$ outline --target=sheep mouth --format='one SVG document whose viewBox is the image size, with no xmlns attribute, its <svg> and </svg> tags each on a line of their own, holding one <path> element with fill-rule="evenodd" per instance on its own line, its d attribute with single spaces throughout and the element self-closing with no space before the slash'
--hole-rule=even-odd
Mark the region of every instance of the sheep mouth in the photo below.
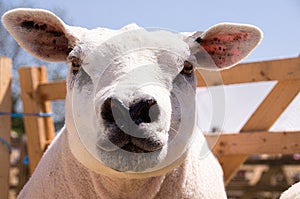
<svg viewBox="0 0 300 199">
<path fill-rule="evenodd" d="M 109 140 L 105 138 L 106 141 L 101 143 L 97 142 L 97 156 L 101 162 L 110 168 L 119 172 L 143 172 L 146 170 L 154 167 L 162 161 L 166 152 L 165 147 L 157 147 L 162 146 L 160 141 L 154 141 L 156 140 L 146 138 L 144 141 L 140 140 L 138 141 L 133 138 L 128 139 L 127 141 L 122 143 L 120 142 L 114 142 L 117 140 Z"/>
<path fill-rule="evenodd" d="M 139 153 L 149 153 L 152 151 L 148 151 L 141 148 L 137 146 L 130 142 L 130 143 L 127 144 L 120 148 L 123 150 L 124 150 L 128 152 Z"/>
<path fill-rule="evenodd" d="M 137 129 L 131 134 L 126 133 L 120 128 L 115 124 L 111 124 L 105 127 L 105 131 L 98 136 L 97 146 L 101 149 L 105 151 L 110 151 L 123 150 L 127 152 L 138 153 L 146 153 L 155 152 L 161 150 L 166 143 L 161 138 L 158 134 L 162 134 L 162 132 L 158 132 L 154 130 L 144 129 Z M 137 137 L 132 135 L 139 135 Z"/>
</svg>

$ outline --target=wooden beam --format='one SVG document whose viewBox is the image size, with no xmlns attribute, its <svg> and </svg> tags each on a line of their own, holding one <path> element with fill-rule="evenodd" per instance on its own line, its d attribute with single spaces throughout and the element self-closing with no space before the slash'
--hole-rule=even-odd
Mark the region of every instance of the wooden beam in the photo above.
<svg viewBox="0 0 300 199">
<path fill-rule="evenodd" d="M 280 80 L 278 81 L 289 80 L 300 79 L 300 56 L 295 58 L 291 58 L 275 60 L 255 62 L 238 64 L 238 65 L 228 70 L 224 70 L 220 72 L 223 80 L 224 85 L 232 84 L 247 83 L 265 81 L 271 81 Z M 214 81 L 210 78 L 215 78 L 214 72 L 210 71 L 200 70 L 195 74 L 197 75 L 198 87 L 206 86 L 205 79 L 209 80 L 210 83 Z M 215 84 L 219 84 L 217 81 Z"/>
<path fill-rule="evenodd" d="M 9 195 L 9 179 L 10 157 L 9 145 L 10 143 L 11 123 L 11 119 L 10 115 L 0 115 L 0 157 L 1 161 L 0 166 L 0 188 L 1 186 L 0 197 L 2 199 L 8 199 Z M 12 108 L 11 84 L 12 70 L 12 64 L 11 59 L 4 57 L 0 57 L 0 112 L 11 112 Z"/>
<path fill-rule="evenodd" d="M 46 71 L 45 67 L 23 67 L 18 70 L 21 88 L 21 96 L 23 104 L 23 109 L 24 113 L 46 113 L 51 111 L 50 102 L 46 102 L 41 100 L 38 92 L 38 88 L 39 84 L 47 82 L 47 78 Z M 32 173 L 36 167 L 45 149 L 48 140 L 52 140 L 54 136 L 54 128 L 53 121 L 52 117 L 24 116 L 25 131 L 27 136 L 27 145 L 29 157 L 29 163 L 30 173 Z"/>
<path fill-rule="evenodd" d="M 206 135 L 206 139 L 208 140 L 208 143 L 214 143 L 213 150 L 218 157 L 222 156 L 239 155 L 267 154 L 292 154 L 300 152 L 300 131 L 295 131 L 293 132 L 254 132 L 227 134 L 223 134 L 219 136 L 212 134 Z M 216 137 L 218 137 L 217 142 L 215 144 Z"/>
<path fill-rule="evenodd" d="M 66 95 L 66 82 L 64 81 L 57 81 L 55 82 L 41 83 L 38 87 L 39 94 L 41 98 L 41 99 L 46 100 L 64 100 Z"/>
<path fill-rule="evenodd" d="M 254 112 L 241 130 L 241 132 L 262 131 L 268 131 L 268 130 L 287 107 L 298 93 L 300 89 L 300 80 L 289 80 L 285 81 L 279 81 L 260 105 L 255 112 Z M 234 155 L 228 156 L 224 155 L 219 158 L 219 160 L 223 168 L 225 182 L 228 183 L 235 173 L 236 173 L 240 166 L 247 159 L 248 155 Z M 215 154 L 218 151 L 213 150 Z"/>
</svg>

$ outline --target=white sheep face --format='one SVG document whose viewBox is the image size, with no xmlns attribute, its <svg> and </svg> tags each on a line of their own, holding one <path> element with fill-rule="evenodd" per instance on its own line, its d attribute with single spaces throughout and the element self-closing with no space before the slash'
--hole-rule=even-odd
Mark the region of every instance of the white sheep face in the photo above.
<svg viewBox="0 0 300 199">
<path fill-rule="evenodd" d="M 71 71 L 69 81 L 69 93 L 72 93 L 73 113 L 75 127 L 83 143 L 98 160 L 113 169 L 125 172 L 147 172 L 159 169 L 173 163 L 185 153 L 192 140 L 191 138 L 194 127 L 195 115 L 195 80 L 192 68 L 188 74 L 184 75 L 180 73 L 183 69 L 185 60 L 189 59 L 190 52 L 187 43 L 183 41 L 182 36 L 165 31 L 151 31 L 140 28 L 134 25 L 130 25 L 118 31 L 115 35 L 111 34 L 104 41 L 103 29 L 97 29 L 85 35 L 80 44 L 76 46 L 70 54 L 68 59 L 72 62 L 81 63 L 81 70 Z M 186 124 L 184 136 L 177 135 L 182 119 Z M 174 140 L 175 135 L 184 144 L 178 145 L 179 141 Z M 89 41 L 92 37 L 94 42 Z M 191 67 L 189 64 L 186 68 Z M 87 129 L 89 129 L 87 137 Z"/>
<path fill-rule="evenodd" d="M 210 70 L 217 70 L 231 67 L 244 58 L 261 41 L 261 31 L 255 27 L 247 25 L 231 24 L 219 24 L 202 33 L 197 32 L 189 35 L 160 30 L 147 30 L 133 24 L 118 30 L 112 30 L 101 28 L 90 30 L 66 25 L 54 14 L 44 10 L 24 9 L 17 9 L 4 14 L 3 21 L 5 26 L 18 42 L 22 46 L 34 55 L 48 61 L 66 61 L 70 63 L 70 72 L 67 78 L 66 125 L 69 133 L 70 147 L 75 157 L 85 165 L 101 172 L 130 173 L 152 173 L 167 168 L 172 168 L 179 164 L 192 144 L 193 138 L 196 134 L 195 118 L 195 83 L 194 68 L 201 67 Z"/>
</svg>

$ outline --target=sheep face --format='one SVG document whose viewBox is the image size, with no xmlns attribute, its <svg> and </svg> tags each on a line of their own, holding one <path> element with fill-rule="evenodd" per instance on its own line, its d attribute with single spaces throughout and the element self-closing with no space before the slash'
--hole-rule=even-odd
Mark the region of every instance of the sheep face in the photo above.
<svg viewBox="0 0 300 199">
<path fill-rule="evenodd" d="M 165 31 L 155 30 L 151 31 L 139 28 L 133 24 L 118 31 L 115 35 L 110 33 L 107 39 L 103 41 L 103 29 L 98 29 L 86 34 L 79 44 L 73 48 L 68 57 L 71 67 L 68 82 L 68 89 L 73 107 L 68 111 L 73 112 L 73 123 L 83 143 L 100 162 L 113 169 L 124 172 L 150 172 L 167 166 L 175 161 L 185 153 L 192 140 L 195 117 L 195 80 L 193 66 L 188 60 L 190 55 L 189 47 L 187 43 L 183 41 L 182 36 Z M 185 132 L 180 133 L 180 123 L 184 123 Z"/>
<path fill-rule="evenodd" d="M 261 36 L 260 30 L 252 26 L 235 24 L 219 24 L 202 33 L 198 32 L 191 34 L 177 34 L 169 31 L 144 29 L 134 25 L 130 25 L 118 30 L 112 30 L 101 28 L 90 30 L 66 25 L 54 14 L 44 10 L 24 9 L 16 9 L 5 14 L 2 19 L 5 26 L 21 46 L 37 57 L 49 61 L 67 61 L 70 65 L 70 71 L 67 77 L 66 124 L 69 135 L 69 145 L 75 157 L 86 166 L 95 171 L 105 174 L 115 174 L 119 177 L 123 174 L 135 176 L 154 176 L 178 166 L 185 156 L 194 139 L 201 132 L 196 132 L 195 83 L 194 68 L 204 68 L 210 70 L 220 70 L 234 65 L 243 58 L 260 42 Z"/>
</svg>

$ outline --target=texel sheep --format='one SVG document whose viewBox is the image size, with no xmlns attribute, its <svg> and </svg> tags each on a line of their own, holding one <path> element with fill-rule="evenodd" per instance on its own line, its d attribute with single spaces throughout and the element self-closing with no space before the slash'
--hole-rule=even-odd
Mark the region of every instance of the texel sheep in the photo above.
<svg viewBox="0 0 300 199">
<path fill-rule="evenodd" d="M 176 198 L 217 199 L 226 198 L 221 167 L 211 152 L 207 150 L 205 138 L 196 126 L 195 97 L 196 81 L 194 68 L 206 68 L 210 70 L 219 70 L 231 67 L 248 55 L 261 40 L 262 34 L 258 28 L 249 25 L 225 23 L 216 25 L 204 32 L 187 33 L 183 34 L 157 29 L 145 29 L 133 24 L 126 26 L 119 30 L 100 28 L 92 30 L 67 25 L 53 13 L 38 9 L 16 9 L 5 13 L 2 20 L 6 28 L 21 46 L 35 56 L 43 60 L 57 62 L 68 62 L 71 67 L 67 76 L 66 124 L 47 150 L 30 179 L 21 192 L 18 198 L 98 198 L 107 199 Z"/>
</svg>

